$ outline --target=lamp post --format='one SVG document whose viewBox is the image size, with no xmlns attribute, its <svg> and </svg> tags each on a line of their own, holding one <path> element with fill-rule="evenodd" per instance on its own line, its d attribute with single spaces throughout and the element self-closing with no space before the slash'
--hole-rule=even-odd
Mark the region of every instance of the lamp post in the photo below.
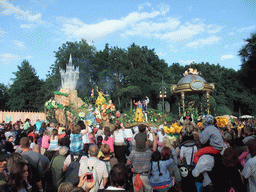
<svg viewBox="0 0 256 192">
<path fill-rule="evenodd" d="M 162 77 L 162 80 L 161 89 L 159 95 L 160 99 L 162 99 L 162 111 L 164 114 L 164 99 L 166 96 L 166 90 L 165 85 L 163 79 Z"/>
</svg>

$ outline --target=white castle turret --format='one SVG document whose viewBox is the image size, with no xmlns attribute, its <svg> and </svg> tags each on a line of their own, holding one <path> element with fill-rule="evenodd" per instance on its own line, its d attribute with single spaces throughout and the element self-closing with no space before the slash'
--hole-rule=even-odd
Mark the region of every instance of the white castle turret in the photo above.
<svg viewBox="0 0 256 192">
<path fill-rule="evenodd" d="M 70 53 L 70 56 L 68 64 L 66 67 L 66 71 L 62 70 L 64 69 L 59 68 L 60 72 L 61 78 L 62 89 L 71 90 L 76 90 L 76 87 L 79 76 L 79 67 L 75 68 L 72 63 L 72 57 Z"/>
</svg>

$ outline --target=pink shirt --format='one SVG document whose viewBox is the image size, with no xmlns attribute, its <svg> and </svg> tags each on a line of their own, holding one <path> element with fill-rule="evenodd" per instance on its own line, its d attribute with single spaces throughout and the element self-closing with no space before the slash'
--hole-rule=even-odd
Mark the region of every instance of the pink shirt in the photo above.
<svg viewBox="0 0 256 192">
<path fill-rule="evenodd" d="M 104 144 L 108 144 L 110 147 L 110 152 L 114 152 L 114 148 L 113 144 L 114 142 L 113 138 L 109 137 L 108 136 L 108 140 L 103 139 L 102 143 Z"/>
<path fill-rule="evenodd" d="M 50 140 L 50 136 L 46 135 L 44 135 L 42 139 L 42 146 L 43 148 L 48 149 L 50 144 L 49 142 Z"/>
</svg>

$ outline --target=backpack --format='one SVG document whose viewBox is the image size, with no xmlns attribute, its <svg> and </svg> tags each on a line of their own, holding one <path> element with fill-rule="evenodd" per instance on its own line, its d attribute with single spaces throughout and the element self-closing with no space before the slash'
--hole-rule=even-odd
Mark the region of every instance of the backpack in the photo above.
<svg viewBox="0 0 256 192">
<path fill-rule="evenodd" d="M 92 173 L 93 177 L 94 180 L 96 184 L 94 186 L 90 191 L 91 192 L 98 192 L 100 185 L 102 181 L 102 178 L 100 182 L 99 183 L 98 178 L 96 168 L 100 161 L 101 160 L 97 160 L 94 164 L 93 166 L 88 166 L 88 160 L 86 160 L 85 165 L 85 169 L 86 167 L 85 172 L 88 173 Z M 85 186 L 82 187 L 85 188 Z"/>
<path fill-rule="evenodd" d="M 80 162 L 79 162 L 82 156 L 83 155 L 79 155 L 77 159 L 76 158 L 75 160 L 73 155 L 71 155 L 71 162 L 66 171 L 64 174 L 64 182 L 71 182 L 74 186 L 78 185 L 79 181 L 79 177 L 78 175 L 80 166 Z"/>
</svg>

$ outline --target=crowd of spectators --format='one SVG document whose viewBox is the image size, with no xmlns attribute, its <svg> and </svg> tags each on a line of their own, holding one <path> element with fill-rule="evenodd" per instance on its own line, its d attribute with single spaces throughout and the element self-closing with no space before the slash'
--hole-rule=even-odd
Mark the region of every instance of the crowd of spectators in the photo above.
<svg viewBox="0 0 256 192">
<path fill-rule="evenodd" d="M 126 129 L 122 123 L 116 121 L 115 128 L 103 127 L 99 124 L 90 127 L 86 121 L 72 122 L 66 126 L 45 122 L 38 120 L 33 126 L 28 118 L 25 122 L 18 121 L 14 123 L 10 122 L 0 124 L 0 191 L 11 192 L 53 191 L 60 192 L 83 191 L 104 191 L 108 192 L 115 191 L 140 191 L 151 192 L 155 191 L 184 192 L 247 192 L 256 192 L 256 141 L 254 121 L 243 121 L 243 127 L 236 126 L 230 129 L 217 127 L 215 118 L 210 115 L 205 115 L 202 120 L 204 129 L 199 128 L 191 119 L 185 119 L 182 123 L 183 127 L 178 137 L 167 135 L 164 131 L 164 124 L 157 127 L 151 127 L 143 123 Z"/>
</svg>

